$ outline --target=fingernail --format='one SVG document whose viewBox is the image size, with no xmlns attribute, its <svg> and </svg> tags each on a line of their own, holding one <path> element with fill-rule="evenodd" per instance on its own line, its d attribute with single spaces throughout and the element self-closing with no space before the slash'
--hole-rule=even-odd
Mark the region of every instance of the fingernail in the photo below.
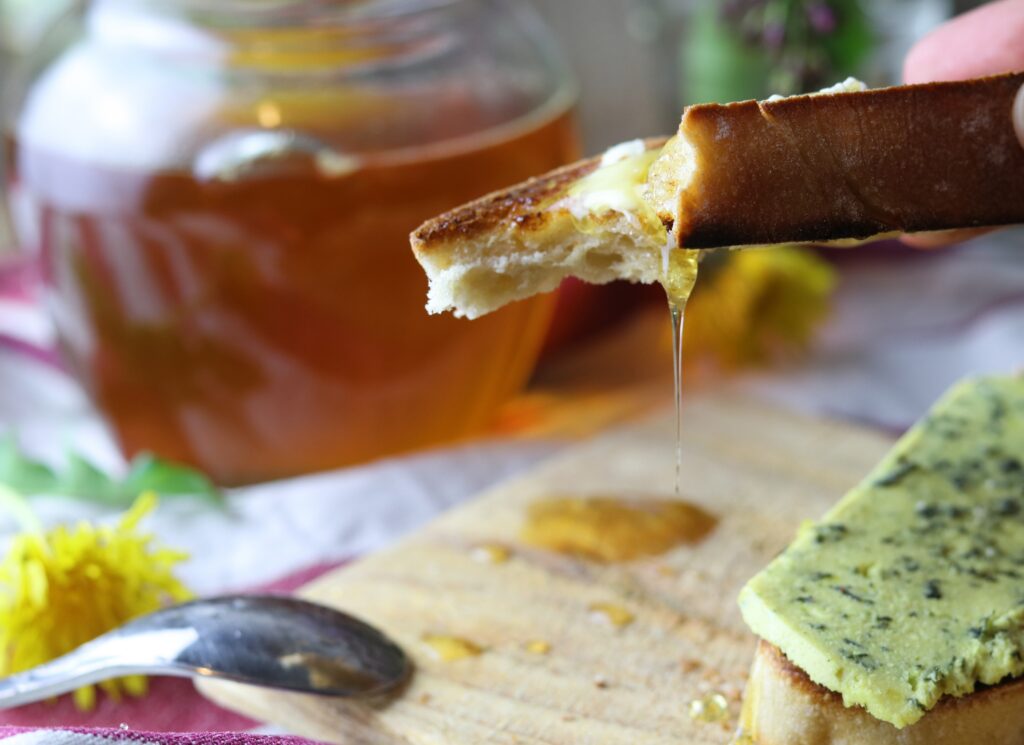
<svg viewBox="0 0 1024 745">
<path fill-rule="evenodd" d="M 1022 85 L 1016 97 L 1013 108 L 1013 117 L 1016 133 L 1022 147 L 1024 147 L 1024 85 Z"/>
</svg>

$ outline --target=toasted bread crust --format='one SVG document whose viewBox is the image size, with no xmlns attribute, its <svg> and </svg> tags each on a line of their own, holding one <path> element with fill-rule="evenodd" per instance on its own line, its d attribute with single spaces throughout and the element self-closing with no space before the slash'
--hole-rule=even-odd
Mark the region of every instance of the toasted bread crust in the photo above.
<svg viewBox="0 0 1024 745">
<path fill-rule="evenodd" d="M 574 183 L 596 170 L 600 163 L 602 156 L 594 156 L 573 163 L 508 188 L 491 193 L 430 220 L 416 229 L 410 237 L 415 253 L 430 252 L 457 242 L 468 242 L 501 232 L 513 226 L 520 231 L 540 232 L 554 217 L 548 208 L 566 193 Z M 644 141 L 648 149 L 661 148 L 666 138 L 650 138 Z"/>
<path fill-rule="evenodd" d="M 451 311 L 460 317 L 475 318 L 516 300 L 555 289 L 565 277 L 574 276 L 594 284 L 620 280 L 649 283 L 658 280 L 662 265 L 662 242 L 653 248 L 635 216 L 611 209 L 587 216 L 587 230 L 581 230 L 573 202 L 569 199 L 571 186 L 599 167 L 602 158 L 592 157 L 499 192 L 495 192 L 422 224 L 410 237 L 413 252 L 429 278 L 427 308 L 429 312 Z M 665 139 L 645 140 L 646 150 L 660 149 Z"/>
<path fill-rule="evenodd" d="M 744 700 L 742 731 L 757 745 L 1017 745 L 1024 740 L 1024 679 L 1014 679 L 993 687 L 982 687 L 973 694 L 960 698 L 945 697 L 917 723 L 901 729 L 873 717 L 860 707 L 846 708 L 840 695 L 815 683 L 800 669 L 791 663 L 778 648 L 762 640 L 759 644 Z"/>
<path fill-rule="evenodd" d="M 866 237 L 894 231 L 911 232 L 1024 222 L 1024 149 L 1018 141 L 1011 114 L 1016 94 L 1024 83 L 1024 72 L 973 80 L 897 87 L 831 95 L 806 95 L 771 101 L 697 105 L 686 108 L 679 131 L 693 147 L 696 164 L 694 179 L 680 193 L 674 212 L 660 214 L 665 223 L 673 222 L 678 244 L 693 248 Z"/>
<path fill-rule="evenodd" d="M 1024 222 L 1024 151 L 1014 133 L 1011 109 L 1024 72 L 978 80 L 791 98 L 775 101 L 691 106 L 684 114 L 679 134 L 652 164 L 642 194 L 681 247 L 694 248 L 865 238 L 885 233 L 935 230 Z M 586 229 L 580 229 L 576 203 L 565 198 L 572 184 L 599 168 L 600 158 L 586 159 L 474 201 L 422 224 L 410 237 L 412 248 L 429 279 L 427 310 L 476 318 L 507 303 L 553 289 L 568 275 L 598 283 L 620 280 L 651 283 L 662 278 L 666 244 L 643 229 L 635 213 L 611 209 L 587 216 Z M 648 139 L 647 150 L 663 147 L 665 139 Z"/>
<path fill-rule="evenodd" d="M 471 241 L 512 224 L 517 225 L 526 230 L 539 230 L 550 218 L 544 208 L 577 181 L 596 169 L 601 157 L 592 157 L 568 165 L 501 191 L 491 193 L 426 222 L 411 234 L 412 245 L 416 251 L 428 251 L 455 241 Z"/>
</svg>

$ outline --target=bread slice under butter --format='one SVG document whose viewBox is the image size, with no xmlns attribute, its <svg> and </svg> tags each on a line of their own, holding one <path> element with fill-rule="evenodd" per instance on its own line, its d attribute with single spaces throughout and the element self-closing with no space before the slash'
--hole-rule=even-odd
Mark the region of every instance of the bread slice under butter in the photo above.
<svg viewBox="0 0 1024 745">
<path fill-rule="evenodd" d="M 1024 679 L 1014 679 L 992 687 L 984 687 L 967 697 L 946 697 L 914 724 L 901 729 L 875 718 L 859 707 L 846 707 L 839 695 L 811 681 L 804 671 L 794 665 L 774 646 L 762 641 L 758 646 L 744 698 L 741 727 L 734 745 L 1018 745 L 1024 741 Z"/>
<path fill-rule="evenodd" d="M 1024 673 L 1024 378 L 986 377 L 962 382 L 949 391 L 860 484 L 850 491 L 819 523 L 804 525 L 794 542 L 746 585 L 739 599 L 744 618 L 757 635 L 781 650 L 801 675 L 795 675 L 762 645 L 747 694 L 746 728 L 758 743 L 815 743 L 932 742 L 917 735 L 943 722 L 946 715 L 931 716 L 937 710 L 974 711 L 969 700 L 990 707 L 997 703 L 991 687 Z M 1011 739 L 963 739 L 961 743 L 1024 743 L 1024 728 Z M 853 738 L 858 726 L 880 734 L 864 739 Z M 780 737 L 792 727 L 817 733 Z M 1001 731 L 1002 723 L 989 722 L 985 731 Z"/>
<path fill-rule="evenodd" d="M 648 169 L 634 169 L 609 200 L 581 200 L 573 191 L 602 168 L 602 158 L 588 159 L 485 197 L 426 222 L 410 235 L 414 253 L 430 279 L 427 310 L 475 318 L 512 301 L 555 288 L 567 275 L 599 284 L 617 279 L 649 283 L 663 279 L 669 263 L 667 247 L 699 248 L 860 239 L 881 234 L 1024 222 L 1024 154 L 1014 130 L 1011 114 L 1015 93 L 1024 82 L 1024 72 L 975 80 L 859 91 L 850 86 L 775 100 L 689 106 L 676 134 Z M 649 155 L 666 141 L 654 139 L 639 146 Z M 663 223 L 652 226 L 649 215 Z"/>
</svg>

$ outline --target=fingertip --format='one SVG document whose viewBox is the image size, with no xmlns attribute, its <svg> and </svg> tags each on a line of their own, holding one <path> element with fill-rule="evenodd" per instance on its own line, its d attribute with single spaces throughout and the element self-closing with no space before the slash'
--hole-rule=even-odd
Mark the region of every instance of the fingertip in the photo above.
<svg viewBox="0 0 1024 745">
<path fill-rule="evenodd" d="M 1016 96 L 1013 108 L 1013 120 L 1016 133 L 1021 146 L 1024 147 L 1024 85 L 1022 85 Z"/>
<path fill-rule="evenodd" d="M 905 58 L 903 71 L 905 83 L 923 83 L 944 80 L 958 80 L 1024 69 L 1024 45 L 1020 42 L 1024 33 L 1024 0 L 995 0 L 949 20 L 936 28 L 917 42 Z"/>
<path fill-rule="evenodd" d="M 932 81 L 934 74 L 934 65 L 932 61 L 932 49 L 935 45 L 933 41 L 934 33 L 917 41 L 907 54 L 903 64 L 902 77 L 905 84 L 916 84 Z"/>
<path fill-rule="evenodd" d="M 933 249 L 964 242 L 991 231 L 990 229 L 980 228 L 970 228 L 939 231 L 912 233 L 901 236 L 900 240 L 905 244 L 914 248 L 923 249 Z"/>
</svg>

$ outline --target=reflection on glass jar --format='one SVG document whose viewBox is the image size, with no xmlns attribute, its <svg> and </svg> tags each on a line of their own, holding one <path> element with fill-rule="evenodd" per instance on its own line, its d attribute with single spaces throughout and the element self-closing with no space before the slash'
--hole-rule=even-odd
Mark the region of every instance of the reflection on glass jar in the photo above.
<svg viewBox="0 0 1024 745">
<path fill-rule="evenodd" d="M 568 161 L 578 155 L 567 75 L 546 34 L 521 4 L 496 0 L 378 0 L 325 4 L 275 0 L 230 5 L 209 0 L 97 0 L 78 39 L 28 84 L 7 142 L 20 243 L 40 255 L 48 290 L 47 297 L 67 358 L 109 421 L 126 453 L 148 450 L 198 465 L 223 483 L 240 483 L 338 466 L 465 435 L 484 424 L 498 405 L 521 386 L 532 368 L 550 313 L 550 297 L 526 301 L 474 323 L 424 314 L 426 281 L 410 253 L 406 234 L 422 220 L 461 202 Z"/>
</svg>

